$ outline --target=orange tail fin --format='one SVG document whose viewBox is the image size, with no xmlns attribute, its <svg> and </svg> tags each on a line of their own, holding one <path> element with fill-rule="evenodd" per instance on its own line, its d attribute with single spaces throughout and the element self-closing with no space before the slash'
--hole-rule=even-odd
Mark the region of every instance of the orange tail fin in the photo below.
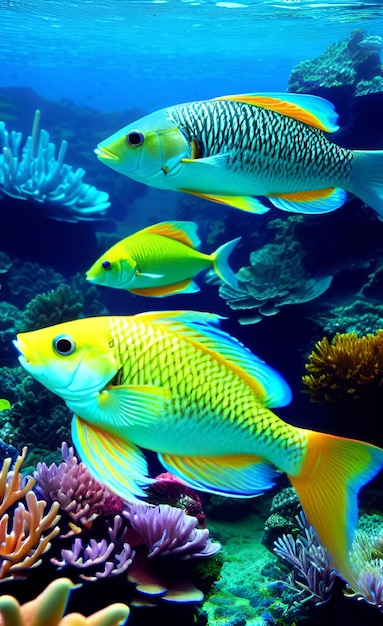
<svg viewBox="0 0 383 626">
<path fill-rule="evenodd" d="M 358 519 L 358 505 L 357 496 L 361 487 L 375 476 L 383 467 L 383 450 L 375 446 L 358 441 L 306 430 L 308 437 L 308 448 L 300 474 L 289 478 L 299 497 L 305 514 L 315 529 L 321 542 L 328 550 L 332 557 L 334 566 L 342 577 L 352 585 L 355 585 L 355 577 L 350 564 L 349 553 Z"/>
</svg>

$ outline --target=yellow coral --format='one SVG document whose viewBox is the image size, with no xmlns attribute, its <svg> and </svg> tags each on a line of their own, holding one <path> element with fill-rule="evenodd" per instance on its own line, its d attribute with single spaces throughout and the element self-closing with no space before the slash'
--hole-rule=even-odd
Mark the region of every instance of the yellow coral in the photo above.
<svg viewBox="0 0 383 626">
<path fill-rule="evenodd" d="M 5 595 L 0 597 L 0 626 L 119 626 L 125 622 L 130 612 L 128 605 L 120 603 L 115 603 L 92 615 L 85 617 L 78 613 L 72 613 L 62 617 L 66 606 L 70 590 L 76 586 L 68 578 L 61 578 L 50 583 L 44 591 L 33 600 L 21 606 L 14 597 Z"/>
<path fill-rule="evenodd" d="M 303 382 L 309 389 L 312 402 L 334 402 L 348 398 L 358 399 L 371 392 L 371 388 L 381 388 L 383 381 L 383 330 L 379 330 L 376 335 L 368 334 L 360 338 L 355 332 L 336 334 L 330 344 L 326 337 L 316 343 L 315 348 L 309 357 L 309 361 L 305 366 L 308 374 L 302 377 Z"/>
<path fill-rule="evenodd" d="M 44 513 L 46 505 L 45 501 L 38 501 L 35 494 L 31 491 L 35 483 L 33 478 L 29 477 L 25 480 L 20 473 L 20 469 L 26 457 L 27 448 L 24 448 L 22 454 L 16 460 L 13 470 L 10 470 L 12 460 L 8 458 L 4 460 L 0 475 L 0 579 L 12 576 L 40 563 L 40 557 L 50 546 L 50 540 L 59 533 L 58 522 L 60 518 L 57 514 L 59 509 L 59 503 L 53 504 L 44 517 Z M 25 499 L 26 505 L 21 501 Z"/>
</svg>

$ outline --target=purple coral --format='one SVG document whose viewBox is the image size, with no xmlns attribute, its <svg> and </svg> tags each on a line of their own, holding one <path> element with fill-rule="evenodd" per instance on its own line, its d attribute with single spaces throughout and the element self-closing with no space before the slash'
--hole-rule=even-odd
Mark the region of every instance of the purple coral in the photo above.
<svg viewBox="0 0 383 626">
<path fill-rule="evenodd" d="M 294 573 L 290 576 L 289 585 L 292 589 L 300 594 L 300 601 L 312 601 L 317 605 L 325 603 L 331 598 L 332 590 L 337 574 L 331 563 L 331 557 L 327 550 L 322 546 L 312 526 L 307 524 L 304 514 L 302 511 L 296 518 L 301 531 L 295 538 L 291 533 L 278 538 L 274 543 L 274 552 L 281 558 L 289 562 L 294 568 Z"/>
<path fill-rule="evenodd" d="M 77 460 L 73 448 L 63 442 L 61 450 L 63 461 L 58 465 L 52 463 L 49 467 L 43 462 L 38 463 L 34 476 L 36 483 L 34 490 L 38 495 L 51 502 L 58 502 L 62 510 L 66 511 L 73 520 L 89 528 L 97 517 L 101 514 L 106 515 L 118 513 L 122 510 L 124 502 L 120 497 L 114 494 L 106 487 L 92 477 L 83 463 Z"/>
<path fill-rule="evenodd" d="M 217 542 L 211 542 L 208 529 L 197 528 L 198 520 L 194 517 L 188 515 L 181 509 L 164 504 L 153 507 L 143 504 L 136 503 L 128 505 L 122 513 L 139 536 L 149 549 L 148 558 L 160 555 L 176 555 L 184 559 L 214 555 L 222 546 Z"/>
<path fill-rule="evenodd" d="M 346 592 L 346 597 L 355 598 L 359 600 L 364 600 L 370 604 L 376 606 L 383 613 L 383 585 L 382 568 L 377 567 L 375 571 L 363 571 L 358 575 L 357 582 L 357 591 Z"/>
<path fill-rule="evenodd" d="M 135 552 L 125 540 L 129 528 L 124 528 L 121 533 L 122 521 L 121 516 L 117 515 L 114 518 L 113 528 L 109 526 L 107 530 L 108 539 L 101 539 L 98 543 L 95 539 L 91 539 L 88 545 L 84 546 L 82 539 L 78 537 L 75 539 L 71 549 L 63 549 L 61 552 L 62 561 L 52 558 L 51 562 L 60 567 L 68 565 L 81 569 L 86 569 L 88 573 L 79 576 L 86 580 L 93 580 L 121 574 L 127 570 L 135 556 Z"/>
</svg>

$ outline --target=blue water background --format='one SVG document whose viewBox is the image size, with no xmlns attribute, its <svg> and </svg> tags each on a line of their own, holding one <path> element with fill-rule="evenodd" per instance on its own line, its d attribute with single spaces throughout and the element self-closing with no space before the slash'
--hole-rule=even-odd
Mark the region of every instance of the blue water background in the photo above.
<svg viewBox="0 0 383 626">
<path fill-rule="evenodd" d="M 368 34 L 383 35 L 383 10 L 381 2 L 282 0 L 271 1 L 265 0 L 230 2 L 218 2 L 210 0 L 169 0 L 165 2 L 126 0 L 115 2 L 104 0 L 89 0 L 74 2 L 63 0 L 1 0 L 0 5 L 1 36 L 0 41 L 0 86 L 31 86 L 39 95 L 53 100 L 68 99 L 80 106 L 89 106 L 99 110 L 125 110 L 131 107 L 153 110 L 174 103 L 232 93 L 242 93 L 263 90 L 285 90 L 291 68 L 299 61 L 320 55 L 329 44 L 344 39 L 356 28 L 364 28 Z"/>
</svg>

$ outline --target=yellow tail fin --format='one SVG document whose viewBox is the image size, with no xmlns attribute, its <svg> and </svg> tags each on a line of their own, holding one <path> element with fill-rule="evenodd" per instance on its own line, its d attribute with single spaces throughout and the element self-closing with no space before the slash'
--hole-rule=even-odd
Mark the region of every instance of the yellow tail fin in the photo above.
<svg viewBox="0 0 383 626">
<path fill-rule="evenodd" d="M 288 476 L 297 492 L 306 516 L 316 531 L 323 546 L 327 548 L 332 557 L 334 566 L 342 577 L 354 586 L 356 581 L 350 564 L 349 553 L 358 519 L 358 505 L 357 496 L 361 487 L 375 476 L 383 467 L 383 450 L 375 446 L 358 441 L 306 430 L 308 438 L 308 449 L 299 476 Z"/>
</svg>

